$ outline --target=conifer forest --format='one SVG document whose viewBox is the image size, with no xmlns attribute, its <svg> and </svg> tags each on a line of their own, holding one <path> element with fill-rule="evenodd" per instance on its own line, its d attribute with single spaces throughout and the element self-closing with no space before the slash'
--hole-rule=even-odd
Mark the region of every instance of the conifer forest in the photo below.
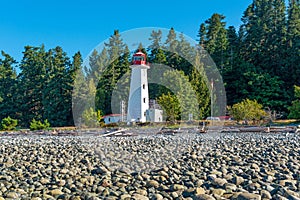
<svg viewBox="0 0 300 200">
<path fill-rule="evenodd" d="M 198 26 L 195 35 L 200 46 L 206 50 L 214 61 L 222 77 L 226 92 L 227 105 L 231 106 L 246 99 L 252 99 L 263 105 L 263 108 L 280 113 L 281 118 L 300 118 L 300 110 L 299 96 L 297 89 L 300 84 L 300 3 L 296 0 L 291 0 L 287 3 L 282 0 L 254 0 L 243 13 L 241 27 L 235 27 L 226 23 L 226 16 L 216 13 Z M 130 64 L 132 55 L 118 30 L 112 30 L 113 34 L 101 52 L 94 50 L 89 59 L 90 68 L 86 68 L 83 64 L 83 58 L 80 52 L 70 55 L 59 46 L 47 50 L 44 45 L 36 46 L 25 46 L 22 60 L 16 60 L 2 49 L 0 59 L 0 121 L 8 116 L 19 121 L 19 127 L 29 127 L 31 120 L 47 120 L 54 127 L 74 125 L 72 110 L 72 96 L 74 85 L 80 86 L 83 90 L 80 99 L 91 93 L 95 94 L 95 105 L 102 115 L 111 114 L 111 99 L 112 93 L 119 79 L 130 70 Z M 151 46 L 144 46 L 140 43 L 139 49 L 147 54 L 147 62 L 152 63 L 158 63 L 169 66 L 178 71 L 189 81 L 196 93 L 196 97 L 199 103 L 199 113 L 195 113 L 200 120 L 210 115 L 210 99 L 209 90 L 202 75 L 191 67 L 191 63 L 176 54 L 170 52 L 178 51 L 188 55 L 192 48 L 182 35 L 176 33 L 171 27 L 165 41 L 162 38 L 162 31 L 153 31 L 149 37 Z M 176 101 L 169 90 L 158 85 L 149 84 L 149 99 L 155 99 L 163 105 L 165 100 L 176 105 Z M 171 73 L 160 75 L 165 79 L 175 76 Z M 78 73 L 82 75 L 82 79 L 75 81 Z M 176 83 L 176 76 L 172 80 Z M 129 82 L 129 78 L 124 84 Z M 174 117 L 179 117 L 180 113 Z"/>
</svg>

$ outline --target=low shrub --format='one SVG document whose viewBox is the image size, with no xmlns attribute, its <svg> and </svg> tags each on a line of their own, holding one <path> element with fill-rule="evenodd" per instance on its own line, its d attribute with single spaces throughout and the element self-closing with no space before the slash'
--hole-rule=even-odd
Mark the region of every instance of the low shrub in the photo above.
<svg viewBox="0 0 300 200">
<path fill-rule="evenodd" d="M 6 131 L 8 131 L 15 130 L 18 123 L 19 122 L 15 119 L 13 119 L 8 116 L 8 117 L 2 119 L 0 126 L 0 129 Z"/>
<path fill-rule="evenodd" d="M 45 122 L 43 123 L 40 121 L 36 121 L 38 120 L 33 119 L 30 124 L 30 130 L 42 130 L 49 129 L 50 125 L 50 124 L 47 119 L 43 121 Z"/>
<path fill-rule="evenodd" d="M 102 117 L 101 115 L 101 111 L 99 110 L 95 111 L 94 109 L 90 107 L 91 108 L 89 108 L 85 110 L 84 109 L 83 115 L 84 125 L 87 127 L 92 128 L 99 127 L 101 125 L 100 121 Z"/>
</svg>

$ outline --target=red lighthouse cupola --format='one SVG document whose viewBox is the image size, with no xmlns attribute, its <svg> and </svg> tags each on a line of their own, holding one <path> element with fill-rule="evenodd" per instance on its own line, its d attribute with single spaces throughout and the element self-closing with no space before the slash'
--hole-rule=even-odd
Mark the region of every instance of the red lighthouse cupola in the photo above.
<svg viewBox="0 0 300 200">
<path fill-rule="evenodd" d="M 140 51 L 136 53 L 133 55 L 132 61 L 132 65 L 147 65 L 146 62 L 146 55 Z"/>
</svg>

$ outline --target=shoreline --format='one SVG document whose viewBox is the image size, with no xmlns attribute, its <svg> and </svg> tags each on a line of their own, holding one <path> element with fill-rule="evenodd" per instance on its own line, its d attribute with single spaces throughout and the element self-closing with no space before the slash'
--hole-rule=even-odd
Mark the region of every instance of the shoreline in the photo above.
<svg viewBox="0 0 300 200">
<path fill-rule="evenodd" d="M 40 136 L 32 135 L 25 137 L 21 135 L 15 137 L 7 136 L 0 137 L 0 198 L 11 199 L 146 199 L 269 199 L 295 199 L 300 198 L 300 169 L 299 165 L 300 153 L 299 134 L 247 133 L 215 133 L 201 134 L 185 133 L 174 135 L 157 135 L 130 137 L 96 137 L 92 135 L 67 136 L 47 135 Z"/>
<path fill-rule="evenodd" d="M 74 127 L 52 128 L 49 130 L 44 130 L 30 131 L 29 129 L 25 129 L 14 131 L 0 131 L 0 137 L 2 136 L 9 135 L 13 136 L 20 135 L 49 135 L 66 136 L 70 135 L 77 136 L 88 134 L 86 135 L 103 135 L 114 132 L 133 133 L 132 137 L 141 134 L 151 135 L 160 134 L 164 134 L 164 132 L 171 132 L 174 134 L 187 133 L 206 133 L 207 131 L 211 132 L 232 133 L 242 133 L 246 132 L 259 133 L 300 133 L 300 127 L 295 125 L 291 125 L 287 126 L 286 125 L 278 126 L 254 126 L 250 125 L 246 126 L 245 125 L 211 126 L 202 127 L 193 125 L 191 126 L 168 127 L 166 126 L 155 126 L 145 127 L 141 126 L 129 127 L 122 127 L 100 128 L 78 128 Z M 119 136 L 123 136 L 120 133 Z"/>
</svg>

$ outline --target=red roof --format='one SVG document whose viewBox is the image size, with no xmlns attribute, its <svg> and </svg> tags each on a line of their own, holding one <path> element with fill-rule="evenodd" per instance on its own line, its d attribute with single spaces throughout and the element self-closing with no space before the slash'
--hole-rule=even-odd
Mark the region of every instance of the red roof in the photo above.
<svg viewBox="0 0 300 200">
<path fill-rule="evenodd" d="M 101 118 L 112 117 L 118 117 L 122 115 L 120 114 L 109 114 L 104 116 Z"/>
<path fill-rule="evenodd" d="M 145 54 L 143 52 L 139 51 L 132 56 L 145 56 Z"/>
<path fill-rule="evenodd" d="M 133 65 L 147 65 L 146 60 L 146 54 L 144 54 L 144 53 L 140 51 L 138 52 L 133 55 L 132 62 Z"/>
<path fill-rule="evenodd" d="M 222 120 L 228 120 L 232 117 L 230 116 L 220 116 L 218 117 Z"/>
</svg>

